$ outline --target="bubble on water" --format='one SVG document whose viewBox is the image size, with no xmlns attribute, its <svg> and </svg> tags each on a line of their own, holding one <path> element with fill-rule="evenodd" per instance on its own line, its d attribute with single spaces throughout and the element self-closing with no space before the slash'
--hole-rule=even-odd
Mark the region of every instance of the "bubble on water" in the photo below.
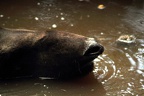
<svg viewBox="0 0 144 96">
<path fill-rule="evenodd" d="M 91 15 L 87 15 L 88 19 L 90 16 Z"/>
<path fill-rule="evenodd" d="M 124 50 L 125 50 L 129 49 L 125 47 Z"/>
<path fill-rule="evenodd" d="M 105 84 L 105 81 L 102 81 L 104 82 L 100 82 L 103 84 Z"/>
<path fill-rule="evenodd" d="M 91 89 L 92 92 L 96 90 L 92 89 Z"/>
<path fill-rule="evenodd" d="M 118 34 L 121 34 L 123 32 L 119 31 Z"/>
<path fill-rule="evenodd" d="M 46 85 L 43 86 L 46 87 Z"/>
<path fill-rule="evenodd" d="M 46 10 L 50 11 L 52 9 L 49 8 Z"/>
<path fill-rule="evenodd" d="M 103 35 L 105 33 L 102 32 L 99 34 Z"/>
<path fill-rule="evenodd" d="M 16 23 L 18 20 L 19 19 L 15 19 Z"/>
<path fill-rule="evenodd" d="M 7 17 L 7 19 L 10 19 L 10 17 Z"/>
<path fill-rule="evenodd" d="M 4 26 L 5 26 L 5 23 L 1 24 Z"/>
<path fill-rule="evenodd" d="M 57 18 L 60 16 L 56 15 L 56 19 Z"/>
<path fill-rule="evenodd" d="M 61 17 L 61 20 L 65 20 L 65 18 L 63 17 Z"/>
<path fill-rule="evenodd" d="M 54 24 L 53 23 L 52 28 L 57 28 L 57 26 L 58 25 Z"/>
<path fill-rule="evenodd" d="M 1 14 L 0 17 L 4 17 L 5 16 Z"/>
<path fill-rule="evenodd" d="M 75 25 L 71 24 L 69 25 L 72 27 Z"/>
<path fill-rule="evenodd" d="M 64 13 L 60 13 L 60 15 L 64 15 Z"/>
<path fill-rule="evenodd" d="M 57 9 L 61 11 L 62 9 L 61 8 Z"/>
<path fill-rule="evenodd" d="M 38 2 L 37 5 L 40 5 L 40 2 Z"/>
<path fill-rule="evenodd" d="M 35 17 L 36 22 L 38 20 L 40 19 L 37 17 Z"/>
<path fill-rule="evenodd" d="M 50 8 L 52 5 L 53 4 L 49 4 Z"/>
</svg>

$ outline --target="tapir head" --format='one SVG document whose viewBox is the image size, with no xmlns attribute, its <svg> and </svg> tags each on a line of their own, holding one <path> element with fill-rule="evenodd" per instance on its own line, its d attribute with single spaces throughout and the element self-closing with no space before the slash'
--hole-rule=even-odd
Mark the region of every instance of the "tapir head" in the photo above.
<svg viewBox="0 0 144 96">
<path fill-rule="evenodd" d="M 39 76 L 59 78 L 64 78 L 82 75 L 86 74 L 92 71 L 93 67 L 93 65 L 92 61 L 96 58 L 101 54 L 102 54 L 104 50 L 103 46 L 97 43 L 94 38 L 90 38 L 83 36 L 71 33 L 65 32 L 50 31 L 46 33 L 46 35 L 38 42 L 39 48 L 39 55 L 38 53 L 39 59 L 39 65 L 40 69 L 38 73 L 39 73 Z"/>
</svg>

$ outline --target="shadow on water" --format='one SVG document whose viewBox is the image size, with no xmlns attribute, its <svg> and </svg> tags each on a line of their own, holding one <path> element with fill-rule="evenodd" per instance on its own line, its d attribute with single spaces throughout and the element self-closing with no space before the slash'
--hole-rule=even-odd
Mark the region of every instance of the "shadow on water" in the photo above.
<svg viewBox="0 0 144 96">
<path fill-rule="evenodd" d="M 70 96 L 132 96 L 143 96 L 144 94 L 144 46 L 144 0 L 22 0 L 3 0 L 0 4 L 0 27 L 18 28 L 22 28 L 44 30 L 50 29 L 55 30 L 59 30 L 71 32 L 87 36 L 96 38 L 105 48 L 105 53 L 94 60 L 95 67 L 92 73 L 85 77 L 79 79 L 68 81 L 44 80 L 35 79 L 27 80 L 0 81 L 0 95 L 3 96 L 11 95 L 20 96 Z M 118 44 L 116 41 L 118 37 L 125 34 L 132 35 L 136 36 L 136 43 L 132 44 Z"/>
<path fill-rule="evenodd" d="M 8 96 L 6 95 L 12 96 L 10 95 L 19 96 L 70 96 L 68 95 L 73 96 L 105 96 L 106 92 L 103 87 L 101 83 L 97 81 L 93 74 L 89 74 L 88 76 L 81 78 L 73 80 L 68 80 L 64 81 L 60 80 L 52 80 L 30 79 L 21 79 L 2 81 L 0 83 L 1 84 L 0 89 L 1 96 Z"/>
</svg>

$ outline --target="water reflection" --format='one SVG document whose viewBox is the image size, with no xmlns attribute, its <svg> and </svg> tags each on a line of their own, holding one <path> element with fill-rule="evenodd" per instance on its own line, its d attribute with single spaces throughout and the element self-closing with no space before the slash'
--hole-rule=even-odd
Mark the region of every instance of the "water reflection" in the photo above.
<svg viewBox="0 0 144 96">
<path fill-rule="evenodd" d="M 135 53 L 134 56 L 137 60 L 137 73 L 142 74 L 140 75 L 144 76 L 144 48 L 138 48 L 138 52 Z"/>
<path fill-rule="evenodd" d="M 49 80 L 31 79 L 19 80 L 1 81 L 0 84 L 1 84 L 0 88 L 1 96 L 20 96 L 70 96 L 86 96 L 90 95 L 91 96 L 95 96 L 95 94 L 99 95 L 100 96 L 105 96 L 105 92 L 106 93 L 101 83 L 96 80 L 93 75 L 94 74 L 91 74 L 87 76 L 86 77 L 69 81 L 65 81 Z"/>
</svg>

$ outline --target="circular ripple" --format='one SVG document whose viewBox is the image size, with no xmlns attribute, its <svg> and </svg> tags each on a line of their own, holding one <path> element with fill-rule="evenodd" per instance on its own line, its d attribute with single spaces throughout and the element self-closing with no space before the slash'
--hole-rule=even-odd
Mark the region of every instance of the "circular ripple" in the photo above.
<svg viewBox="0 0 144 96">
<path fill-rule="evenodd" d="M 116 66 L 114 65 L 114 61 L 111 59 L 105 54 L 103 54 L 103 55 L 98 57 L 98 58 L 94 60 L 94 68 L 93 72 L 96 78 L 103 83 L 107 82 L 109 80 L 113 77 L 115 76 L 116 72 Z"/>
</svg>

